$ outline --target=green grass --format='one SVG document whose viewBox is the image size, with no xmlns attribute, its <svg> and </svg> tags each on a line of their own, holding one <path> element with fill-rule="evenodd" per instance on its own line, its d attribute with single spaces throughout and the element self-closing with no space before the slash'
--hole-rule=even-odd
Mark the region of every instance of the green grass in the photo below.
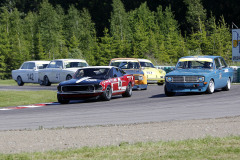
<svg viewBox="0 0 240 160">
<path fill-rule="evenodd" d="M 73 149 L 61 151 L 36 152 L 32 153 L 6 154 L 0 154 L 0 159 L 13 160 L 55 160 L 55 159 L 62 160 L 122 160 L 177 160 L 201 160 L 205 159 L 210 160 L 238 160 L 240 156 L 240 136 L 229 136 L 231 137 L 219 138 L 209 137 L 201 139 L 194 139 L 181 141 L 157 142 L 138 143 L 134 144 L 122 143 L 118 146 L 96 147 L 85 147 L 78 149 Z"/>
<path fill-rule="evenodd" d="M 0 86 L 17 86 L 17 84 L 15 80 L 11 79 L 12 80 L 0 80 Z"/>
<path fill-rule="evenodd" d="M 57 100 L 57 95 L 56 91 L 43 90 L 41 91 L 0 91 L 0 107 L 17 106 L 22 105 L 26 105 L 39 103 L 52 102 L 56 102 Z"/>
</svg>

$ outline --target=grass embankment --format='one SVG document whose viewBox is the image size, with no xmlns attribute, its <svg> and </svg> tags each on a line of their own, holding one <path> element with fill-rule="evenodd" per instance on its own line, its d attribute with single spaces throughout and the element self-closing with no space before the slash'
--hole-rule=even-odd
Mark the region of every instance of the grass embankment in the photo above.
<svg viewBox="0 0 240 160">
<path fill-rule="evenodd" d="M 52 102 L 56 102 L 57 101 L 56 94 L 57 96 L 56 91 L 45 90 L 41 91 L 0 91 L 0 107 L 16 106 L 33 104 L 40 103 Z"/>
<path fill-rule="evenodd" d="M 57 100 L 56 95 L 56 91 L 53 91 L 44 90 L 40 91 L 0 91 L 0 107 L 16 106 L 34 104 L 39 103 L 52 102 L 56 102 Z M 0 86 L 17 86 L 17 83 L 13 80 L 0 80 Z M 26 83 L 23 85 L 38 85 L 39 87 L 39 84 Z"/>
<path fill-rule="evenodd" d="M 0 154 L 0 159 L 17 160 L 15 159 L 34 160 L 40 159 L 55 160 L 55 159 L 62 160 L 80 159 L 83 160 L 100 160 L 104 159 L 113 160 L 124 160 L 128 159 L 135 160 L 164 160 L 166 159 L 171 160 L 182 159 L 187 160 L 204 159 L 215 160 L 213 159 L 224 160 L 238 160 L 240 156 L 240 136 L 230 136 L 232 137 L 221 138 L 217 138 L 209 137 L 202 139 L 187 140 L 181 141 L 159 142 L 153 142 L 130 144 L 126 143 L 122 143 L 118 146 L 96 147 L 84 147 L 80 149 L 74 149 L 62 151 L 56 151 L 40 152 L 30 153 L 8 154 Z"/>
<path fill-rule="evenodd" d="M 0 80 L 0 86 L 17 86 L 17 84 L 15 80 L 11 79 L 12 80 Z"/>
</svg>

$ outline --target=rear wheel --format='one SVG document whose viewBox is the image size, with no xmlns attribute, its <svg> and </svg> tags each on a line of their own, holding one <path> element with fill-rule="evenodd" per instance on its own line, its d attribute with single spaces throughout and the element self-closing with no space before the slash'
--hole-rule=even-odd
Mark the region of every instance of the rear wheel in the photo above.
<svg viewBox="0 0 240 160">
<path fill-rule="evenodd" d="M 44 79 L 44 85 L 47 86 L 51 86 L 51 82 L 49 80 L 47 76 L 45 76 Z"/>
<path fill-rule="evenodd" d="M 17 82 L 18 86 L 23 86 L 24 84 L 24 82 L 23 82 L 21 77 L 19 75 L 17 78 Z"/>
<path fill-rule="evenodd" d="M 63 99 L 61 95 L 57 94 L 57 98 L 59 103 L 64 104 L 68 104 L 70 100 L 64 99 Z"/>
<path fill-rule="evenodd" d="M 223 89 L 225 91 L 229 91 L 231 87 L 231 79 L 229 77 L 226 85 Z"/>
<path fill-rule="evenodd" d="M 131 97 L 132 93 L 132 87 L 131 83 L 129 83 L 126 89 L 125 93 L 122 94 L 123 97 Z"/>
<path fill-rule="evenodd" d="M 66 80 L 68 80 L 72 79 L 72 76 L 71 75 L 67 75 Z"/>
<path fill-rule="evenodd" d="M 112 91 L 110 86 L 107 86 L 106 90 L 103 92 L 102 97 L 103 100 L 108 101 L 111 99 L 112 95 Z"/>
<path fill-rule="evenodd" d="M 172 92 L 168 91 L 166 86 L 165 84 L 164 89 L 165 95 L 169 97 L 172 96 L 176 95 L 175 94 L 175 92 Z"/>
<path fill-rule="evenodd" d="M 209 82 L 209 83 L 208 87 L 206 91 L 208 94 L 212 94 L 214 91 L 215 87 L 213 79 L 212 78 Z"/>
</svg>

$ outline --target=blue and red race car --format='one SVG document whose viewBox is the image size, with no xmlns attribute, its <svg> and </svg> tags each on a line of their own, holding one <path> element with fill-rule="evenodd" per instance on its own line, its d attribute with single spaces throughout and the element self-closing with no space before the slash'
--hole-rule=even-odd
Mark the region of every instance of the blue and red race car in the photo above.
<svg viewBox="0 0 240 160">
<path fill-rule="evenodd" d="M 134 80 L 135 82 L 134 76 L 126 74 L 123 70 L 117 67 L 109 66 L 93 66 L 91 67 L 85 67 L 77 70 L 74 75 L 73 79 L 66 81 L 60 83 L 57 88 L 58 88 L 57 98 L 59 103 L 66 104 L 71 100 L 81 99 L 98 98 L 109 101 L 113 95 L 117 95 L 122 94 L 123 97 L 130 97 L 132 94 L 132 88 L 134 85 Z"/>
</svg>

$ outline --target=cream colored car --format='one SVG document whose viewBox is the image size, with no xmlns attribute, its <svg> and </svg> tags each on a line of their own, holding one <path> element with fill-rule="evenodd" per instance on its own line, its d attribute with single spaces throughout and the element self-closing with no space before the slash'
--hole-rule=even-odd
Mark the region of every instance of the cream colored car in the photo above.
<svg viewBox="0 0 240 160">
<path fill-rule="evenodd" d="M 165 81 L 165 77 L 166 73 L 164 70 L 155 68 L 153 64 L 150 60 L 146 59 L 138 59 L 140 63 L 142 69 L 144 73 L 147 77 L 147 83 L 150 84 L 154 84 L 163 85 Z"/>
<path fill-rule="evenodd" d="M 88 66 L 88 64 L 85 60 L 81 59 L 57 59 L 52 61 L 51 61 L 46 68 L 40 71 L 39 72 L 39 80 L 41 85 L 49 86 L 53 83 L 58 83 L 63 81 L 72 79 L 72 78 L 74 74 L 79 68 Z"/>
</svg>

